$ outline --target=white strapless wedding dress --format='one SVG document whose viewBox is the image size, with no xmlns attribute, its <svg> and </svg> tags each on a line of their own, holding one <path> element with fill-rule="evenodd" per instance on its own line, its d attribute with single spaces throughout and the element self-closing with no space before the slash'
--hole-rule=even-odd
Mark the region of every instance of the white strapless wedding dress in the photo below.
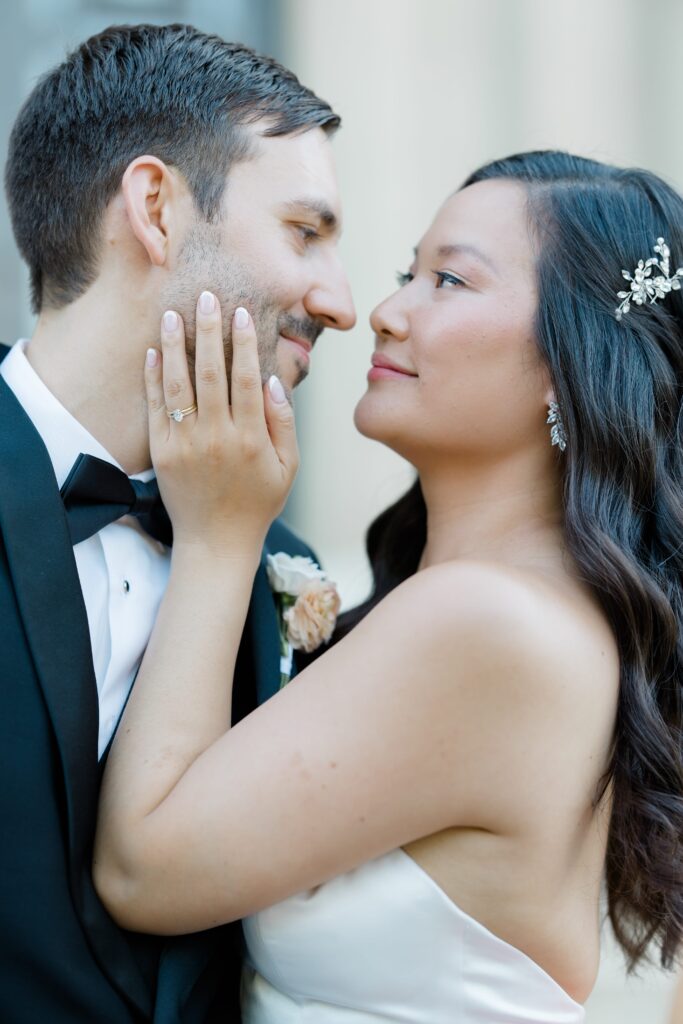
<svg viewBox="0 0 683 1024">
<path fill-rule="evenodd" d="M 247 947 L 242 999 L 244 1024 L 478 1024 L 582 1024 L 585 1011 L 555 981 L 524 953 L 502 940 L 459 909 L 422 868 L 401 848 L 328 882 L 248 917 L 243 924 Z"/>
</svg>

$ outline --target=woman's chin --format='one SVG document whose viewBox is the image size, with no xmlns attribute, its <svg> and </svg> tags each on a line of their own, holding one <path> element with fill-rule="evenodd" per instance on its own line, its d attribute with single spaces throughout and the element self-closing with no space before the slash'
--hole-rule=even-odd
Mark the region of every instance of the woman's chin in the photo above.
<svg viewBox="0 0 683 1024">
<path fill-rule="evenodd" d="M 376 438 L 377 414 L 373 415 L 372 403 L 368 401 L 368 394 L 366 393 L 361 398 L 355 407 L 353 419 L 356 429 L 364 436 L 374 439 Z"/>
<path fill-rule="evenodd" d="M 396 422 L 396 416 L 387 415 L 387 410 L 382 410 L 378 402 L 373 401 L 373 397 L 367 393 L 359 400 L 354 412 L 354 424 L 359 433 L 368 438 L 387 445 L 395 450 L 397 435 L 401 435 L 400 417 Z"/>
</svg>

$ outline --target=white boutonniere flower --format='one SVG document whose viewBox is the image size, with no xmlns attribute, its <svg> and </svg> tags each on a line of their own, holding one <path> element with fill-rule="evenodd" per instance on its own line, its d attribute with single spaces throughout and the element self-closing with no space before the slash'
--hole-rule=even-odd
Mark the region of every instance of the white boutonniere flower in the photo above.
<svg viewBox="0 0 683 1024">
<path fill-rule="evenodd" d="M 294 556 L 281 552 L 275 555 L 267 555 L 267 573 L 270 584 L 278 600 L 280 644 L 280 688 L 284 687 L 291 677 L 293 650 L 303 650 L 309 654 L 332 637 L 341 602 L 336 586 L 310 557 Z"/>
</svg>

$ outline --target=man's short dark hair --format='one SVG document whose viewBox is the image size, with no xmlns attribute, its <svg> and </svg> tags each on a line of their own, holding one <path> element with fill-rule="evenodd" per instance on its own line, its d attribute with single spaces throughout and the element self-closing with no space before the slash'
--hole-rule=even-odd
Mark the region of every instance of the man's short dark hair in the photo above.
<svg viewBox="0 0 683 1024">
<path fill-rule="evenodd" d="M 331 134 L 341 122 L 331 108 L 276 61 L 187 25 L 113 26 L 83 43 L 65 61 L 41 78 L 21 110 L 11 134 L 5 183 L 16 244 L 29 267 L 33 309 L 64 307 L 85 292 L 97 275 L 103 212 L 119 188 L 125 168 L 136 157 L 148 153 L 177 168 L 187 181 L 199 213 L 208 221 L 217 217 L 230 165 L 250 153 L 243 127 L 265 118 L 264 135 L 286 135 L 318 126 Z"/>
</svg>

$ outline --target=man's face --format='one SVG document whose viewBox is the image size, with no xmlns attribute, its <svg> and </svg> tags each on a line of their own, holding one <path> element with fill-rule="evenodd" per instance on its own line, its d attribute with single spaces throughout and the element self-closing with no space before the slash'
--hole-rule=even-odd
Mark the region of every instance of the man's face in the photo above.
<svg viewBox="0 0 683 1024">
<path fill-rule="evenodd" d="M 355 313 L 347 279 L 340 262 L 337 247 L 340 230 L 341 213 L 330 142 L 322 129 L 315 128 L 298 135 L 263 137 L 254 133 L 255 155 L 235 165 L 229 175 L 219 222 L 212 225 L 198 219 L 184 239 L 169 286 L 166 305 L 179 311 L 185 320 L 190 359 L 194 348 L 194 307 L 199 293 L 206 288 L 218 295 L 222 306 L 228 365 L 231 357 L 230 328 L 232 313 L 238 304 L 249 308 L 257 328 L 263 378 L 276 373 L 289 391 L 307 375 L 313 346 L 325 326 L 347 331 L 355 324 Z"/>
</svg>

